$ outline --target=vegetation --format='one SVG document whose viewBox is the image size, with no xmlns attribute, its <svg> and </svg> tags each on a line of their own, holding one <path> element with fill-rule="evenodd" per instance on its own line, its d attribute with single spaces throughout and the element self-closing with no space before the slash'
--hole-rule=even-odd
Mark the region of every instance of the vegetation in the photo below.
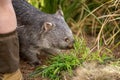
<svg viewBox="0 0 120 80">
<path fill-rule="evenodd" d="M 105 64 L 105 62 L 111 62 L 109 61 L 113 58 L 109 55 L 108 55 L 105 53 L 101 55 L 99 54 L 101 53 L 97 52 L 91 53 L 89 48 L 87 47 L 86 46 L 86 45 L 83 39 L 77 39 L 74 45 L 75 50 L 74 48 L 74 50 L 70 50 L 72 51 L 68 53 L 70 54 L 63 53 L 56 56 L 53 56 L 49 61 L 47 66 L 44 65 L 37 68 L 34 72 L 29 75 L 32 77 L 36 77 L 41 75 L 43 78 L 46 77 L 52 80 L 61 80 L 63 77 L 62 73 L 63 74 L 65 72 L 69 72 L 70 75 L 72 75 L 72 70 L 79 66 L 83 64 L 83 62 L 96 61 L 97 61 L 102 64 Z"/>
<path fill-rule="evenodd" d="M 120 61 L 114 57 L 112 51 L 120 45 L 120 1 L 118 0 L 51 0 L 28 0 L 28 2 L 29 2 L 37 8 L 45 12 L 50 13 L 55 13 L 58 9 L 62 9 L 64 13 L 64 16 L 66 20 L 71 28 L 73 32 L 77 37 L 74 46 L 75 49 L 67 53 L 70 53 L 68 54 L 61 54 L 57 56 L 51 58 L 51 60 L 47 63 L 50 65 L 39 67 L 30 75 L 33 76 L 37 76 L 42 75 L 42 77 L 47 77 L 51 79 L 52 80 L 60 80 L 62 77 L 62 73 L 65 71 L 69 71 L 67 72 L 72 73 L 72 71 L 74 68 L 83 64 L 83 62 L 94 61 L 94 60 L 99 62 L 103 64 L 104 62 L 104 64 L 108 62 L 114 65 L 120 65 Z M 88 35 L 95 38 L 95 40 L 92 46 L 91 47 L 93 48 L 88 48 L 86 44 L 88 42 L 85 40 L 85 36 Z"/>
</svg>

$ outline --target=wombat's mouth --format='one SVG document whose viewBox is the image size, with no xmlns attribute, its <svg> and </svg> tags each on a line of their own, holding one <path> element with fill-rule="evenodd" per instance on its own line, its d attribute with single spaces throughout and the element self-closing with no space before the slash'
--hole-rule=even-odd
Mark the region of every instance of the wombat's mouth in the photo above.
<svg viewBox="0 0 120 80">
<path fill-rule="evenodd" d="M 57 48 L 59 47 L 46 48 L 42 49 L 43 52 L 51 55 L 55 55 L 66 52 L 67 50 L 74 49 L 70 46 L 71 47 L 68 46 L 66 47 L 62 48 L 64 47 L 60 48 L 62 47 Z"/>
<path fill-rule="evenodd" d="M 57 48 L 45 48 L 41 50 L 46 53 L 51 55 L 55 55 L 59 54 L 62 50 Z"/>
<path fill-rule="evenodd" d="M 67 50 L 74 49 L 74 48 L 73 44 L 68 44 L 70 45 L 62 46 L 60 44 L 58 48 L 62 50 Z"/>
</svg>

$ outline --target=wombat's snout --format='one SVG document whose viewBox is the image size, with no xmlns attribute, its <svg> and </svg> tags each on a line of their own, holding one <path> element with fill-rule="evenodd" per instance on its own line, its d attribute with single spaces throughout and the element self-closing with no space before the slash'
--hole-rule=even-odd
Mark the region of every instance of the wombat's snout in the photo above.
<svg viewBox="0 0 120 80">
<path fill-rule="evenodd" d="M 75 40 L 74 40 L 66 47 L 69 49 L 73 49 L 74 47 Z"/>
<path fill-rule="evenodd" d="M 65 38 L 65 42 L 69 45 L 66 46 L 66 49 L 73 49 L 74 48 L 73 44 L 74 46 L 75 40 L 74 39 L 70 40 L 69 38 Z"/>
</svg>

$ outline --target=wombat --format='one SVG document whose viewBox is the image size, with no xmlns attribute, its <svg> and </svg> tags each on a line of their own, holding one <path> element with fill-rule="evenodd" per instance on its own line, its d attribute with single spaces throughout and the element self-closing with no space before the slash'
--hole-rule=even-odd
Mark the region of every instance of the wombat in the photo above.
<svg viewBox="0 0 120 80">
<path fill-rule="evenodd" d="M 64 19 L 63 14 L 64 13 L 60 10 L 59 10 L 54 14 L 48 14 L 41 11 L 37 9 L 31 5 L 25 0 L 12 0 L 13 4 L 17 18 L 18 23 L 18 27 L 17 30 L 19 38 L 20 46 L 20 54 L 26 58 L 30 63 L 30 64 L 37 65 L 41 62 L 40 61 L 39 59 L 38 61 L 37 54 L 41 54 L 39 53 L 44 52 L 45 54 L 49 53 L 50 54 L 56 54 L 60 52 L 60 51 L 65 49 L 69 49 L 73 47 L 74 40 L 73 35 L 71 30 L 68 26 Z"/>
</svg>

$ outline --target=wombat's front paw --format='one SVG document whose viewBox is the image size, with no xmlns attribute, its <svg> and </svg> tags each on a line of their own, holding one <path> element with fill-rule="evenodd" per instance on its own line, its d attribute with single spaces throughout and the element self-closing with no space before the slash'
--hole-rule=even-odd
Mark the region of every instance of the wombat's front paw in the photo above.
<svg viewBox="0 0 120 80">
<path fill-rule="evenodd" d="M 28 63 L 33 67 L 36 67 L 40 65 L 41 65 L 41 61 L 37 60 L 39 61 L 33 61 Z"/>
</svg>

